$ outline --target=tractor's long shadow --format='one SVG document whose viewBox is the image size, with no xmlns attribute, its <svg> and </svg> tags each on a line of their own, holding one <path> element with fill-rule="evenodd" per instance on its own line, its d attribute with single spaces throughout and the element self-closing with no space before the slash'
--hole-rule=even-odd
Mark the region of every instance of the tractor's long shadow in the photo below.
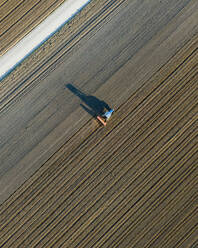
<svg viewBox="0 0 198 248">
<path fill-rule="evenodd" d="M 67 88 L 74 94 L 80 98 L 83 102 L 85 104 L 80 104 L 85 111 L 86 111 L 94 117 L 98 116 L 96 115 L 100 115 L 104 114 L 104 112 L 108 111 L 111 109 L 107 103 L 101 100 L 96 97 L 91 95 L 87 95 L 85 94 L 81 91 L 75 87 L 71 84 L 67 84 L 66 87 Z"/>
</svg>

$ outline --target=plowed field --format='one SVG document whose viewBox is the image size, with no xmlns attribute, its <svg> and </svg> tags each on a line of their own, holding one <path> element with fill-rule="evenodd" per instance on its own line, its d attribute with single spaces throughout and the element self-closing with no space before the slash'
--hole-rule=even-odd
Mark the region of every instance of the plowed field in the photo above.
<svg viewBox="0 0 198 248">
<path fill-rule="evenodd" d="M 197 134 L 198 116 L 198 24 L 198 1 L 163 1 L 148 1 L 94 1 L 68 25 L 3 81 L 1 87 L 1 134 L 0 158 L 2 162 L 0 169 L 0 191 L 1 197 L 0 218 L 0 247 L 113 247 L 133 247 L 192 248 L 197 247 L 198 233 L 198 200 L 197 196 L 198 156 Z M 115 112 L 106 127 L 101 126 L 90 114 L 93 108 L 90 102 L 95 96 L 115 108 Z M 68 90 L 68 85 L 73 85 L 79 92 L 83 92 L 83 97 Z"/>
</svg>

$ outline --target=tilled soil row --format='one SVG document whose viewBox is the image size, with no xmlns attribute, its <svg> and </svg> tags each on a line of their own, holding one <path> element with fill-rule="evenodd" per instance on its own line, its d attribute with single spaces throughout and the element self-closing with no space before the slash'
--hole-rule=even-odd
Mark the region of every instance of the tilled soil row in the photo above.
<svg viewBox="0 0 198 248">
<path fill-rule="evenodd" d="M 170 146 L 174 144 L 178 146 L 177 142 L 188 138 L 193 142 L 195 133 L 195 125 L 197 118 L 195 114 L 196 108 L 196 83 L 197 78 L 196 69 L 196 63 L 193 65 L 192 61 L 196 60 L 197 56 L 195 52 L 182 63 L 180 68 L 177 70 L 155 89 L 155 93 L 150 95 L 150 101 L 147 94 L 144 100 L 147 99 L 147 103 L 134 111 L 134 107 L 129 104 L 130 99 L 126 104 L 128 106 L 127 114 L 119 116 L 125 104 L 117 111 L 117 123 L 113 121 L 106 133 L 101 129 L 96 130 L 94 134 L 89 137 L 90 143 L 88 142 L 85 150 L 88 153 L 82 155 L 78 152 L 68 160 L 62 161 L 63 166 L 56 176 L 52 177 L 54 184 L 48 184 L 46 180 L 43 184 L 45 190 L 50 187 L 48 192 L 53 192 L 54 196 L 49 200 L 50 193 L 44 192 L 46 194 L 35 196 L 25 203 L 32 203 L 33 205 L 25 207 L 23 199 L 18 209 L 13 209 L 10 213 L 10 219 L 5 218 L 5 225 L 3 243 L 8 247 L 14 245 L 44 245 L 61 244 L 65 242 L 70 245 L 77 244 L 84 239 L 84 245 L 88 244 L 91 236 L 87 235 L 88 239 L 83 238 L 83 229 L 89 233 L 93 227 L 93 223 L 101 216 L 105 219 L 103 215 L 115 200 L 117 206 L 123 205 L 123 199 L 116 202 L 124 181 L 124 188 L 129 186 L 126 182 L 126 176 L 134 173 L 134 164 L 136 164 L 136 170 L 139 176 L 144 175 L 145 170 L 140 172 L 138 168 L 141 164 L 147 164 L 148 168 L 155 162 L 156 155 L 161 156 Z M 112 233 L 107 231 L 108 235 L 98 237 L 97 245 L 101 245 L 107 241 L 107 237 L 113 235 L 123 224 L 123 219 L 114 231 L 114 220 L 117 215 L 117 211 L 112 217 L 112 225 L 109 224 Z M 118 141 L 115 137 L 122 134 L 120 133 L 124 131 L 123 140 L 115 151 L 112 145 L 112 152 L 109 156 L 105 157 L 105 148 Z M 94 144 L 92 140 L 97 133 L 102 136 L 97 144 Z M 20 223 L 18 227 L 12 228 L 11 224 Z M 105 222 L 98 231 L 105 230 Z M 93 199 L 95 199 L 89 207 L 87 209 L 88 203 Z M 141 181 L 144 188 L 146 177 Z M 134 215 L 130 215 L 126 217 L 126 221 Z M 60 183 L 53 180 L 59 177 Z M 76 164 L 80 165 L 80 169 L 76 169 Z M 150 175 L 154 177 L 155 171 Z M 70 201 L 75 204 L 70 206 Z M 175 111 L 179 113 L 175 117 Z M 137 117 L 137 122 L 133 122 Z M 190 72 L 188 68 L 192 68 Z M 92 144 L 92 148 L 88 147 Z M 69 172 L 67 166 L 69 164 Z M 118 196 L 115 192 L 119 192 Z M 124 189 L 120 192 L 125 192 Z M 28 197 L 28 194 L 23 196 Z M 9 225 L 11 228 L 9 232 Z"/>
<path fill-rule="evenodd" d="M 66 191 L 66 187 L 64 184 L 62 188 L 64 190 L 65 189 Z M 58 198 L 62 199 L 64 197 L 64 193 L 63 195 Z M 56 206 L 58 203 L 58 199 L 56 199 Z M 41 209 L 42 214 L 43 212 L 43 210 L 47 208 L 45 206 L 42 211 Z M 33 217 L 38 218 L 36 216 Z M 90 187 L 86 187 L 89 188 L 90 190 Z M 79 197 L 78 200 L 80 201 Z M 43 216 L 44 218 L 45 213 Z M 71 200 L 72 202 L 74 201 L 72 200 Z M 73 207 L 75 207 L 74 204 Z M 44 224 L 47 225 L 47 223 Z M 49 215 L 48 211 L 47 212 Z M 87 181 L 89 181 L 88 179 Z M 38 214 L 38 212 L 36 213 Z M 95 187 L 96 187 L 96 186 L 95 185 Z M 76 188 L 76 190 L 77 190 L 77 189 Z M 61 191 L 61 193 L 62 193 L 62 192 Z M 87 200 L 87 197 L 86 198 Z M 57 215 L 57 212 L 56 213 Z M 37 215 L 37 216 L 38 216 L 39 215 Z M 40 230 L 40 229 L 39 228 L 39 230 Z M 26 234 L 27 234 L 27 233 L 26 232 Z"/>
<path fill-rule="evenodd" d="M 42 166 L 38 174 L 44 177 L 46 176 L 45 170 L 49 170 L 49 165 L 53 166 L 51 172 L 54 173 L 54 169 L 58 169 L 56 165 L 62 163 L 68 157 L 67 161 L 72 157 L 74 157 L 74 152 L 79 151 L 79 154 L 83 154 L 86 150 L 81 150 L 85 148 L 90 150 L 89 139 L 93 140 L 92 134 L 87 135 L 87 138 L 84 138 L 84 142 L 81 143 L 83 137 L 82 133 L 86 133 L 86 131 L 90 129 L 90 123 L 88 123 L 83 127 L 81 128 L 79 133 L 77 134 L 81 139 L 77 139 L 76 134 L 71 138 L 64 147 L 60 149 L 60 151 L 47 162 L 46 165 Z M 158 86 L 162 87 L 165 79 L 171 75 L 174 77 L 177 72 L 178 55 L 173 58 L 173 61 L 164 66 L 160 71 L 156 73 L 154 79 L 149 80 L 148 84 L 146 84 L 132 96 L 131 101 L 131 105 L 127 103 L 123 105 L 123 109 L 128 110 L 128 106 L 134 105 L 134 111 L 137 107 L 141 106 L 144 101 L 148 99 L 149 95 L 156 90 Z M 192 52 L 195 46 L 195 42 L 191 44 L 194 45 L 189 47 L 189 44 L 186 46 L 183 53 L 179 52 L 180 60 L 180 63 L 184 63 L 188 58 L 190 52 Z M 18 197 L 18 193 L 22 192 L 21 193 L 23 196 L 25 192 L 23 191 L 27 189 L 26 183 L 21 188 L 22 191 L 17 191 L 14 195 L 7 200 L 6 211 L 8 211 L 8 206 L 12 203 L 17 205 L 16 197 Z M 124 120 L 125 113 L 123 113 L 121 108 L 119 112 L 119 116 L 116 112 L 116 117 L 113 123 L 116 123 L 116 119 L 120 122 L 122 118 L 122 123 L 126 123 L 125 118 Z M 35 179 L 38 180 L 40 179 L 36 174 L 30 178 L 31 182 L 35 184 Z M 100 131 L 96 138 L 93 142 L 94 144 L 99 138 L 102 140 L 103 136 L 100 138 L 101 134 Z M 2 207 L 0 211 L 1 213 L 6 209 Z M 148 94 L 145 99 L 145 93 L 146 91 Z M 159 82 L 159 76 L 161 77 Z M 152 94 L 150 100 L 152 100 Z M 57 164 L 54 162 L 57 160 Z M 28 187 L 32 186 L 28 184 Z M 60 156 L 58 155 L 60 152 Z M 80 152 L 83 151 L 83 153 Z M 66 153 L 65 151 L 66 148 Z"/>
<path fill-rule="evenodd" d="M 49 173 L 47 174 L 46 175 L 45 170 L 42 174 L 40 170 L 40 175 L 42 175 L 42 179 L 41 181 L 44 185 L 45 183 L 45 177 L 48 184 L 50 186 L 50 182 L 54 182 L 54 179 L 64 170 L 69 176 L 69 168 L 74 168 L 73 167 L 73 166 L 71 158 L 72 157 L 73 160 L 77 162 L 82 160 L 85 156 L 89 161 L 86 154 L 89 154 L 92 149 L 103 140 L 103 135 L 101 138 L 101 134 L 100 132 L 98 136 L 101 139 L 99 139 L 97 143 L 95 138 L 92 143 L 94 146 L 92 147 L 90 143 L 86 141 L 86 149 L 85 151 L 84 147 L 80 147 L 79 152 L 76 154 L 72 153 L 71 157 L 67 154 L 67 158 L 65 162 L 62 158 L 62 161 L 58 160 L 54 167 L 55 169 L 59 168 L 58 170 L 58 174 L 53 170 L 51 171 L 52 179 L 49 178 Z M 33 198 L 30 198 L 28 201 L 27 195 L 31 195 L 28 191 L 26 196 L 23 191 L 23 197 L 27 199 L 26 200 L 27 202 L 31 201 L 32 203 Z M 67 167 L 66 172 L 64 166 L 60 168 L 61 167 L 57 167 L 58 163 L 62 162 L 60 163 L 62 164 L 66 163 Z M 43 189 L 41 187 L 40 181 L 38 181 L 39 185 L 35 188 L 35 192 L 39 193 L 38 192 L 39 189 Z M 18 207 L 20 207 L 19 202 L 16 201 L 16 200 L 12 202 Z M 157 100 L 155 103 L 154 101 L 150 108 L 152 111 L 152 108 L 157 104 Z M 166 91 L 164 91 L 167 95 L 167 90 L 171 89 L 169 84 L 167 87 L 166 85 Z M 162 95 L 158 94 L 160 93 L 163 94 L 159 91 L 156 99 L 160 99 Z M 126 119 L 124 119 L 124 125 L 128 125 L 128 123 Z M 138 111 L 136 117 L 135 112 L 133 112 L 134 117 L 138 118 Z M 93 154 L 92 158 L 95 159 L 95 155 L 96 155 L 98 151 Z M 103 141 L 103 150 L 106 150 L 104 149 L 106 145 Z M 70 173 L 73 174 L 75 171 L 75 167 Z M 188 75 L 193 75 L 193 73 L 188 71 Z M 8 215 L 8 206 L 7 204 L 6 212 Z M 114 142 L 117 142 L 116 137 L 115 135 Z M 126 133 L 124 134 L 128 136 L 128 129 Z M 160 86 L 163 90 L 163 86 L 161 83 Z M 111 139 L 107 142 L 111 144 Z M 103 152 L 102 156 L 105 156 L 105 152 Z M 110 133 L 109 136 L 110 136 L 114 135 Z M 184 72 L 184 68 L 182 68 L 183 73 Z M 100 147 L 100 151 L 102 151 L 101 146 Z M 72 165 L 69 167 L 67 166 L 70 164 Z M 79 173 L 78 169 L 77 171 L 77 175 Z M 128 104 L 126 105 L 130 106 L 132 105 Z M 133 126 L 136 123 L 132 123 Z M 108 135 L 105 132 L 104 135 Z M 178 77 L 179 79 L 179 75 L 177 72 Z M 121 126 L 120 127 L 122 128 L 122 124 L 120 124 Z M 174 86 L 177 88 L 177 85 Z M 140 108 L 139 112 L 142 109 Z M 32 188 L 29 189 L 32 191 Z M 188 65 L 186 68 L 188 69 Z M 180 83 L 180 87 L 182 86 Z M 136 122 L 138 123 L 138 119 Z M 23 205 L 24 207 L 24 203 L 23 201 Z M 144 120 L 147 121 L 147 119 Z M 122 141 L 125 142 L 125 140 Z M 172 83 L 173 85 L 173 80 Z M 165 102 L 165 97 L 164 100 Z M 139 124 L 141 123 L 140 121 Z M 2 222 L 3 224 L 3 219 Z M 83 157 L 82 156 L 83 153 Z"/>
</svg>

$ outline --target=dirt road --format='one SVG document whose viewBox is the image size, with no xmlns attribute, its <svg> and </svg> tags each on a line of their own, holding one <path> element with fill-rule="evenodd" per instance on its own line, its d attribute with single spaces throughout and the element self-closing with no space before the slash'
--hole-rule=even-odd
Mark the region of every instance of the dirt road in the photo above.
<svg viewBox="0 0 198 248">
<path fill-rule="evenodd" d="M 0 3 L 0 55 L 3 55 L 8 49 L 12 47 L 27 34 L 51 13 L 55 9 L 62 3 L 65 1 L 63 0 L 58 0 L 54 1 L 50 0 L 33 0 L 35 1 L 29 0 L 7 0 Z"/>
<path fill-rule="evenodd" d="M 197 88 L 198 34 L 197 15 L 198 1 L 152 1 L 95 1 L 61 32 L 54 37 L 33 56 L 27 60 L 11 75 L 1 83 L 1 98 L 0 135 L 1 139 L 0 154 L 0 192 L 1 196 L 0 223 L 0 243 L 2 247 L 189 247 L 196 246 L 197 232 L 197 165 Z M 93 100 L 104 101 L 117 110 L 105 129 L 90 115 L 88 109 L 93 111 Z M 71 90 L 71 85 L 76 88 L 76 92 Z"/>
</svg>

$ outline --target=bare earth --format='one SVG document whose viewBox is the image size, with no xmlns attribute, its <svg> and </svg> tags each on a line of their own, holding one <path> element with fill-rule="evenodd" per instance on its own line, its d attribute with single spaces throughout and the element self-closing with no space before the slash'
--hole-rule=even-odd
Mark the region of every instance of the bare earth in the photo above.
<svg viewBox="0 0 198 248">
<path fill-rule="evenodd" d="M 162 1 L 150 0 L 112 1 L 94 0 L 73 20 L 61 30 L 6 78 L 0 84 L 0 204 L 0 247 L 7 247 L 128 247 L 159 247 L 176 248 L 197 247 L 198 234 L 197 163 L 197 134 L 198 28 L 198 4 L 197 0 Z M 94 109 L 89 103 L 94 100 L 94 96 L 108 104 L 115 109 L 115 114 L 104 129 L 89 112 Z M 84 100 L 69 89 L 71 85 L 84 93 Z"/>
</svg>

